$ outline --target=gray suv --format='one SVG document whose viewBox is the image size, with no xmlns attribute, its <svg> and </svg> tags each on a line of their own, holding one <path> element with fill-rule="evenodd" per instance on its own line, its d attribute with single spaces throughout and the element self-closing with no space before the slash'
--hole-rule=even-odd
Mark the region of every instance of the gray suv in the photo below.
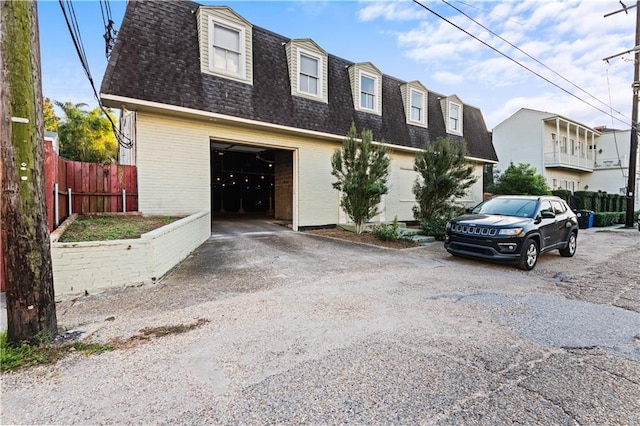
<svg viewBox="0 0 640 426">
<path fill-rule="evenodd" d="M 453 219 L 447 224 L 444 247 L 452 255 L 510 262 L 515 263 L 520 269 L 529 270 L 534 268 L 540 254 L 556 249 L 565 257 L 571 257 L 575 254 L 577 246 L 578 222 L 575 214 L 562 198 L 552 196 L 496 196 L 481 203 L 463 215 Z"/>
</svg>

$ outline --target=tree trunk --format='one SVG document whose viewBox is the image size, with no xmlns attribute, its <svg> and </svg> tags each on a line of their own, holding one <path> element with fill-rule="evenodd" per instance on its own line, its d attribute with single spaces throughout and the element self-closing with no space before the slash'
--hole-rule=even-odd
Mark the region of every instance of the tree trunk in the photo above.
<svg viewBox="0 0 640 426">
<path fill-rule="evenodd" d="M 43 163 L 43 114 L 39 43 L 38 38 L 37 5 L 35 1 L 1 1 L 0 6 L 0 105 L 1 134 L 0 167 L 2 251 L 5 272 L 8 330 L 8 337 L 11 342 L 17 342 L 51 337 L 57 333 L 49 234 L 46 212 Z"/>
</svg>

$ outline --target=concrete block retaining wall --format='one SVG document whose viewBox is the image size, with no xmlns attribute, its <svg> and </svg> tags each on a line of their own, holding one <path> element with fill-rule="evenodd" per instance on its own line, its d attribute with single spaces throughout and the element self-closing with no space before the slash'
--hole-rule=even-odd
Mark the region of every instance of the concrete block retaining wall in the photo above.
<svg viewBox="0 0 640 426">
<path fill-rule="evenodd" d="M 153 282 L 161 277 L 186 257 L 209 237 L 211 219 L 209 211 L 202 211 L 142 235 L 140 239 L 91 242 L 82 242 L 66 243 L 52 242 L 51 248 L 55 295 L 57 300 L 62 296 L 69 296 L 86 292 L 90 293 L 110 288 L 122 287 L 145 284 Z"/>
</svg>

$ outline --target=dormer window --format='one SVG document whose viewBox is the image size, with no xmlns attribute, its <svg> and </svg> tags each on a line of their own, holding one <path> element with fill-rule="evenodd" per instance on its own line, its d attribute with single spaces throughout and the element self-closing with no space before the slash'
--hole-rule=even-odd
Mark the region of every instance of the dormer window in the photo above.
<svg viewBox="0 0 640 426">
<path fill-rule="evenodd" d="M 241 47 L 242 31 L 237 29 L 222 25 L 212 19 L 211 26 L 213 28 L 211 41 L 213 53 L 211 67 L 220 71 L 233 74 L 240 75 L 240 66 L 242 54 Z"/>
<path fill-rule="evenodd" d="M 411 81 L 413 82 L 403 84 L 400 86 L 407 123 L 416 126 L 427 127 L 427 89 L 418 81 Z"/>
<path fill-rule="evenodd" d="M 289 70 L 292 95 L 326 103 L 328 100 L 327 84 L 328 74 L 328 54 L 314 42 L 309 39 L 295 39 L 288 42 L 285 46 Z"/>
<path fill-rule="evenodd" d="M 411 94 L 410 99 L 411 99 L 410 108 L 410 120 L 416 122 L 423 122 L 423 115 L 424 95 L 423 93 L 413 90 L 410 91 Z"/>
<path fill-rule="evenodd" d="M 299 59 L 299 92 L 306 93 L 314 96 L 318 96 L 318 90 L 320 81 L 319 72 L 319 59 L 300 52 Z"/>
<path fill-rule="evenodd" d="M 464 121 L 463 112 L 463 103 L 456 95 L 452 95 L 441 99 L 441 107 L 445 117 L 445 121 L 448 133 L 460 136 L 463 136 Z"/>
<path fill-rule="evenodd" d="M 376 100 L 376 78 L 365 74 L 360 74 L 360 107 L 364 109 L 375 110 Z"/>
<path fill-rule="evenodd" d="M 250 84 L 253 82 L 252 71 L 252 25 L 227 7 L 217 6 L 200 6 L 198 10 L 198 28 L 200 51 L 201 72 Z"/>
<path fill-rule="evenodd" d="M 352 65 L 349 69 L 349 73 L 354 101 L 354 107 L 356 110 L 380 115 L 382 114 L 382 73 L 372 64 L 367 62 Z"/>
<path fill-rule="evenodd" d="M 460 105 L 453 103 L 449 103 L 449 127 L 450 131 L 455 132 L 460 132 Z"/>
</svg>

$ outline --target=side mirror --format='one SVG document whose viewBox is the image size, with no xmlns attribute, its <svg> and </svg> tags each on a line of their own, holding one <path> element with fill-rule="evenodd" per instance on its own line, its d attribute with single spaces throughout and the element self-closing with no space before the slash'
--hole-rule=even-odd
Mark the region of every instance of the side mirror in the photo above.
<svg viewBox="0 0 640 426">
<path fill-rule="evenodd" d="M 541 213 L 541 217 L 544 219 L 552 219 L 556 217 L 555 213 L 550 211 L 542 211 Z"/>
<path fill-rule="evenodd" d="M 466 208 L 465 211 L 467 214 L 471 214 L 473 210 L 473 208 Z M 640 215 L 639 218 L 640 220 Z"/>
</svg>

